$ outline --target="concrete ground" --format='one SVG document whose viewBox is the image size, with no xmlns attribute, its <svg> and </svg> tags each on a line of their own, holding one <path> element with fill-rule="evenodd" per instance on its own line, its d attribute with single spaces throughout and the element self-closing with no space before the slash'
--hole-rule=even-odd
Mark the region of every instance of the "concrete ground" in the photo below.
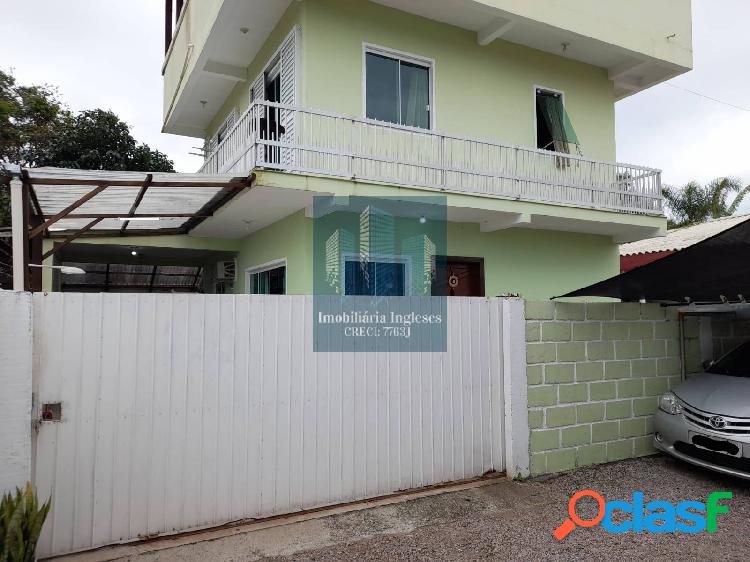
<svg viewBox="0 0 750 562">
<path fill-rule="evenodd" d="M 656 456 L 577 470 L 564 475 L 521 482 L 497 481 L 491 484 L 345 513 L 247 532 L 240 527 L 214 534 L 206 533 L 200 543 L 184 544 L 184 539 L 164 539 L 151 543 L 102 550 L 66 559 L 72 561 L 115 560 L 139 562 L 180 562 L 201 561 L 248 562 L 257 560 L 286 561 L 384 561 L 563 560 L 706 560 L 743 561 L 750 559 L 750 483 L 699 469 L 664 456 Z M 553 538 L 552 532 L 566 517 L 568 500 L 573 493 L 586 488 L 598 491 L 607 499 L 629 500 L 633 491 L 644 491 L 646 501 L 663 500 L 675 503 L 686 500 L 704 501 L 711 491 L 733 491 L 728 514 L 719 515 L 718 532 L 688 535 L 658 534 L 611 534 L 598 527 L 574 530 L 562 543 Z M 582 502 L 578 511 L 582 518 L 593 505 Z"/>
</svg>

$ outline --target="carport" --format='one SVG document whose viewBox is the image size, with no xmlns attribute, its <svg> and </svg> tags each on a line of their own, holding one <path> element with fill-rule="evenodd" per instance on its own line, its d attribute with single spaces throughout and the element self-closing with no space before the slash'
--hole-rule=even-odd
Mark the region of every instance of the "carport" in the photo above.
<svg viewBox="0 0 750 562">
<path fill-rule="evenodd" d="M 700 362 L 717 359 L 737 344 L 750 338 L 750 305 L 746 299 L 750 292 L 750 221 L 746 221 L 716 235 L 661 259 L 600 282 L 557 297 L 610 297 L 632 302 L 657 302 L 667 306 L 678 307 L 681 330 L 682 378 L 689 372 L 684 346 L 686 331 L 696 329 L 700 337 Z M 688 326 L 690 319 L 695 319 L 695 327 Z"/>
<path fill-rule="evenodd" d="M 42 269 L 44 260 L 54 256 L 58 263 L 63 251 L 71 251 L 70 244 L 80 239 L 96 236 L 114 236 L 118 237 L 187 234 L 232 198 L 251 186 L 255 175 L 240 177 L 223 174 L 194 174 L 80 170 L 56 168 L 22 169 L 10 183 L 11 191 L 13 279 L 13 290 L 41 291 L 42 287 Z M 192 285 L 185 279 L 181 280 L 177 289 L 196 287 L 203 272 L 196 274 L 201 263 L 176 264 L 192 268 L 162 272 L 193 279 Z M 131 284 L 153 288 L 159 273 L 151 268 L 149 283 L 140 282 Z M 131 282 L 143 272 L 133 267 L 124 267 L 120 273 L 130 274 Z M 55 245 L 45 253 L 42 248 L 42 238 L 54 239 Z M 108 275 L 105 270 L 105 286 Z"/>
<path fill-rule="evenodd" d="M 235 253 L 208 250 L 115 244 L 95 244 L 80 243 L 68 245 L 55 254 L 55 265 L 78 267 L 86 272 L 82 275 L 71 275 L 53 269 L 52 290 L 64 292 L 140 292 L 159 293 L 170 292 L 193 293 L 215 293 L 220 283 L 217 274 L 217 263 L 232 263 Z"/>
</svg>

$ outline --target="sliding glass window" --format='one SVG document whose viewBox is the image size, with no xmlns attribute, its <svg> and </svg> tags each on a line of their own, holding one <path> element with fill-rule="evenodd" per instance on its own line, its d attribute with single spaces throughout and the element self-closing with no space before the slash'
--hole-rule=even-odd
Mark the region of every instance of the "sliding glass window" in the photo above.
<svg viewBox="0 0 750 562">
<path fill-rule="evenodd" d="M 250 285 L 249 289 L 250 294 L 263 294 L 278 295 L 286 293 L 285 278 L 286 270 L 286 266 L 282 266 L 255 272 L 250 274 Z"/>
<path fill-rule="evenodd" d="M 369 118 L 414 127 L 430 129 L 430 67 L 371 52 L 366 52 L 366 116 Z"/>
</svg>

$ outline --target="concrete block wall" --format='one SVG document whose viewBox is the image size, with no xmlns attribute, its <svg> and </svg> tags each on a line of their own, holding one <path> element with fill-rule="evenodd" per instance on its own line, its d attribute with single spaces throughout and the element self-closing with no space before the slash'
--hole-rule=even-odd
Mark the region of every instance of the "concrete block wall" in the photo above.
<svg viewBox="0 0 750 562">
<path fill-rule="evenodd" d="M 656 408 L 659 395 L 680 382 L 680 354 L 679 325 L 676 311 L 653 304 L 623 303 L 601 303 L 526 302 L 527 375 L 530 439 L 530 471 L 532 475 L 559 472 L 577 467 L 651 454 L 652 413 Z M 700 357 L 697 323 L 691 319 L 686 326 L 686 344 L 693 363 Z"/>
<path fill-rule="evenodd" d="M 32 311 L 31 294 L 6 291 L 0 291 L 0 493 L 22 486 L 31 478 L 32 441 L 31 436 L 32 385 Z"/>
</svg>

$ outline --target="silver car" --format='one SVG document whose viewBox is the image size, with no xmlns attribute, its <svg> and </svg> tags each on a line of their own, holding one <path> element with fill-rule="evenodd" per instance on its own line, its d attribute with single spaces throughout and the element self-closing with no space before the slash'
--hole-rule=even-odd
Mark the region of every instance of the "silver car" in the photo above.
<svg viewBox="0 0 750 562">
<path fill-rule="evenodd" d="M 707 365 L 704 373 L 695 375 L 660 397 L 659 406 L 654 418 L 654 444 L 656 448 L 684 461 L 720 472 L 750 479 L 750 342 L 745 342 L 718 360 Z"/>
</svg>

